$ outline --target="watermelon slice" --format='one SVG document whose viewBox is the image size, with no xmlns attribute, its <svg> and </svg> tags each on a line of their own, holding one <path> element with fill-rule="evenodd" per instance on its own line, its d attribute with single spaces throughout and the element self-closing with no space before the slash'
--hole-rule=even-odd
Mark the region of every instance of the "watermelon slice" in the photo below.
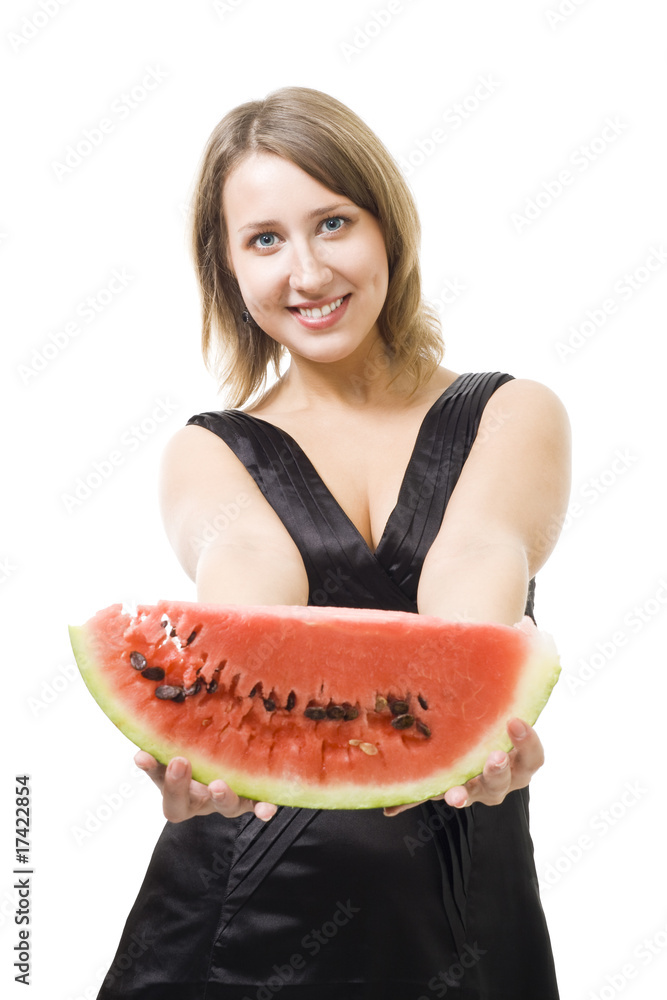
<svg viewBox="0 0 667 1000">
<path fill-rule="evenodd" d="M 517 626 L 457 622 L 406 612 L 327 607 L 222 605 L 163 601 L 128 613 L 119 603 L 99 612 L 83 626 L 70 628 L 72 646 L 85 683 L 107 716 L 137 745 L 163 763 L 181 754 L 192 762 L 193 776 L 204 784 L 222 777 L 238 795 L 282 805 L 312 808 L 375 808 L 417 801 L 440 793 L 480 773 L 490 751 L 512 749 L 505 723 L 514 715 L 532 724 L 544 706 L 561 669 L 553 641 L 527 617 Z"/>
</svg>

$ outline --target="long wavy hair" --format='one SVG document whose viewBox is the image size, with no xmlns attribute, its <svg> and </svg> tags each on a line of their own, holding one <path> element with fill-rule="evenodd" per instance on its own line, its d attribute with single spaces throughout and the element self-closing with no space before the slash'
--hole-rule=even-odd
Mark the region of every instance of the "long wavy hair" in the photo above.
<svg viewBox="0 0 667 1000">
<path fill-rule="evenodd" d="M 270 366 L 278 377 L 285 348 L 252 322 L 243 323 L 244 300 L 228 261 L 228 236 L 222 209 L 222 191 L 227 176 L 243 158 L 255 151 L 265 151 L 288 159 L 333 192 L 347 198 L 376 217 L 383 231 L 388 261 L 388 291 L 377 323 L 385 345 L 386 364 L 393 381 L 402 371 L 411 376 L 414 391 L 434 372 L 444 355 L 439 315 L 422 297 L 419 258 L 421 226 L 412 194 L 391 154 L 365 122 L 340 101 L 318 90 L 300 87 L 284 87 L 269 94 L 265 99 L 243 103 L 227 113 L 210 134 L 197 173 L 192 202 L 191 245 L 201 296 L 202 318 L 202 349 L 207 369 L 216 376 L 232 407 L 238 407 L 265 386 Z"/>
</svg>

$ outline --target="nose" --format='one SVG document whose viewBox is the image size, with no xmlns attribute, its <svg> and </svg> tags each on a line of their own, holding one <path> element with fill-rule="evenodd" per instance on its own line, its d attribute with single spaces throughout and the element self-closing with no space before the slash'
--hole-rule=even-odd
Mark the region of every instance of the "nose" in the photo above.
<svg viewBox="0 0 667 1000">
<path fill-rule="evenodd" d="M 315 298 L 314 292 L 323 288 L 331 282 L 333 275 L 332 269 L 327 262 L 327 247 L 322 245 L 314 248 L 307 242 L 302 245 L 293 244 L 290 262 L 290 276 L 289 281 L 291 289 L 307 292 Z"/>
</svg>

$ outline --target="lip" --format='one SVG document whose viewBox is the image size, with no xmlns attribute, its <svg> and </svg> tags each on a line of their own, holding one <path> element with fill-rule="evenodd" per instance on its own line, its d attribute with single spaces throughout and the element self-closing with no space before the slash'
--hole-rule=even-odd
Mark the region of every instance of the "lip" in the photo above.
<svg viewBox="0 0 667 1000">
<path fill-rule="evenodd" d="M 299 308 L 319 308 L 330 303 L 340 296 L 321 300 L 317 303 L 299 304 L 301 306 L 287 307 L 297 321 L 303 326 L 309 329 L 316 330 L 327 328 L 334 325 L 345 313 L 350 299 L 351 293 L 347 293 L 343 298 L 341 305 L 335 310 L 327 315 L 317 318 L 304 316 L 299 312 Z"/>
</svg>

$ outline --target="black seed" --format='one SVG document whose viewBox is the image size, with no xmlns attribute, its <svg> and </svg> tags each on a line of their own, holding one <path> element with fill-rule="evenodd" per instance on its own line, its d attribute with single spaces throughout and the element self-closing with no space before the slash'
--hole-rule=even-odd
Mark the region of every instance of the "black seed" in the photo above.
<svg viewBox="0 0 667 1000">
<path fill-rule="evenodd" d="M 189 645 L 195 638 L 197 634 L 196 630 L 193 630 L 190 635 L 186 641 L 185 646 Z"/>
<path fill-rule="evenodd" d="M 184 695 L 187 697 L 195 695 L 200 691 L 201 687 L 201 683 L 198 678 L 191 687 L 184 689 Z"/>
<path fill-rule="evenodd" d="M 408 714 L 403 714 L 393 719 L 391 723 L 394 728 L 401 730 L 411 727 L 415 721 L 413 716 Z"/>
<path fill-rule="evenodd" d="M 312 706 L 308 706 L 304 711 L 304 716 L 312 720 L 318 721 L 326 718 L 326 710 L 322 707 L 314 705 Z"/>
<path fill-rule="evenodd" d="M 408 712 L 409 706 L 407 702 L 401 700 L 397 700 L 390 703 L 390 709 L 392 714 L 396 716 L 404 715 Z"/>
<path fill-rule="evenodd" d="M 335 705 L 329 705 L 326 710 L 326 714 L 328 718 L 336 720 L 344 718 L 345 714 L 345 710 L 343 706 Z"/>
<path fill-rule="evenodd" d="M 138 651 L 131 652 L 129 657 L 131 665 L 137 670 L 141 671 L 147 666 L 147 662 L 145 656 Z"/>
<path fill-rule="evenodd" d="M 296 701 L 296 696 L 294 691 L 292 690 L 289 694 L 287 700 L 285 708 L 290 711 L 294 708 Z"/>
<path fill-rule="evenodd" d="M 276 703 L 273 699 L 269 697 L 270 698 L 262 698 L 264 707 L 267 712 L 272 712 L 276 710 Z"/>
<path fill-rule="evenodd" d="M 166 628 L 168 624 L 168 620 L 166 619 L 160 621 L 160 623 L 161 627 Z"/>
<path fill-rule="evenodd" d="M 176 637 L 177 633 L 175 628 L 172 628 L 170 633 L 170 637 Z"/>
<path fill-rule="evenodd" d="M 142 676 L 149 680 L 156 681 L 164 680 L 165 672 L 161 667 L 147 667 L 140 672 Z"/>
<path fill-rule="evenodd" d="M 421 694 L 418 694 L 418 699 L 419 703 L 422 708 L 422 709 L 426 710 L 428 709 L 428 705 L 426 701 Z"/>
<path fill-rule="evenodd" d="M 256 684 L 249 693 L 248 697 L 253 697 L 256 695 L 259 685 L 260 684 Z"/>
<path fill-rule="evenodd" d="M 215 678 L 209 682 L 206 688 L 207 693 L 211 694 L 216 692 L 218 688 L 218 682 Z"/>
<path fill-rule="evenodd" d="M 359 711 L 357 708 L 346 702 L 343 703 L 344 715 L 343 717 L 345 721 L 349 721 L 354 719 L 358 717 Z"/>
<path fill-rule="evenodd" d="M 160 685 L 155 690 L 155 694 L 159 699 L 180 701 L 184 700 L 183 688 L 171 685 Z"/>
<path fill-rule="evenodd" d="M 424 723 L 420 720 L 416 720 L 416 727 L 419 732 L 426 737 L 431 737 L 431 731 L 429 727 Z"/>
</svg>

